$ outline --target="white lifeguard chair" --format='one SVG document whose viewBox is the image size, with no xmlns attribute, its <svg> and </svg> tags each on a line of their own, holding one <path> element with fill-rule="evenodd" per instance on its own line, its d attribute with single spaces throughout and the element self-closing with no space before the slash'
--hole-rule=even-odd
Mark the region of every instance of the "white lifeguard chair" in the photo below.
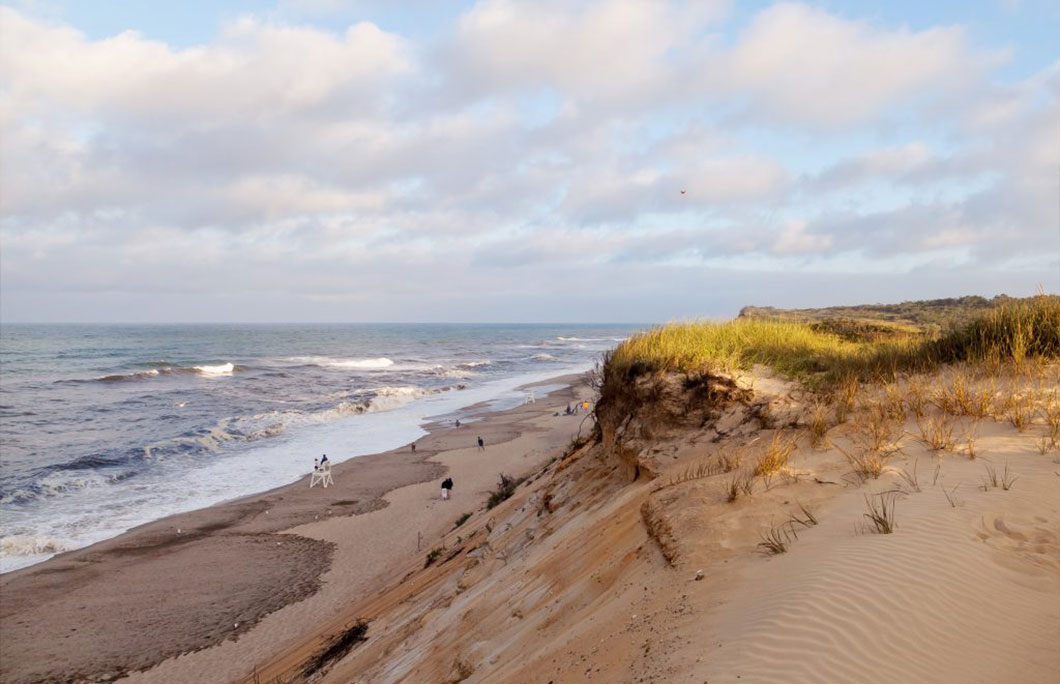
<svg viewBox="0 0 1060 684">
<path fill-rule="evenodd" d="M 312 473 L 309 487 L 311 488 L 319 483 L 325 488 L 332 484 L 334 484 L 331 472 L 331 466 L 330 462 L 326 462 L 318 467 Z"/>
<path fill-rule="evenodd" d="M 524 405 L 528 404 L 532 404 L 536 403 L 535 394 L 534 396 L 534 391 L 530 390 L 524 400 Z"/>
</svg>

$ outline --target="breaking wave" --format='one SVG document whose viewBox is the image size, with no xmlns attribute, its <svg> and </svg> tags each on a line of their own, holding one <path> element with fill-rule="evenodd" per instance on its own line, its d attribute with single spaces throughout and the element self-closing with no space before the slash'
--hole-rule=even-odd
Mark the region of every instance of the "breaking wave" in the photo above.
<svg viewBox="0 0 1060 684">
<path fill-rule="evenodd" d="M 66 544 L 54 538 L 42 537 L 27 535 L 13 535 L 0 538 L 0 556 L 9 557 L 16 557 L 58 553 L 69 550 Z"/>
<path fill-rule="evenodd" d="M 218 452 L 229 442 L 248 442 L 271 438 L 281 434 L 291 428 L 325 423 L 351 416 L 394 409 L 421 397 L 449 391 L 465 389 L 466 385 L 457 384 L 441 388 L 427 389 L 408 386 L 386 387 L 351 392 L 341 401 L 329 407 L 316 410 L 280 409 L 247 416 L 224 418 L 211 428 L 195 435 L 189 435 L 163 440 L 143 448 L 143 458 L 150 460 L 164 460 L 167 456 L 188 451 Z"/>
<path fill-rule="evenodd" d="M 235 368 L 234 364 L 230 363 L 224 363 L 226 364 L 197 366 L 193 367 L 195 370 L 204 375 L 228 375 L 232 374 Z"/>
<path fill-rule="evenodd" d="M 100 382 L 120 382 L 144 380 L 161 376 L 181 374 L 195 374 L 210 377 L 224 376 L 247 370 L 246 367 L 227 362 L 222 364 L 212 365 L 203 365 L 182 367 L 176 366 L 166 366 L 121 374 L 114 374 L 95 378 Z M 67 382 L 86 382 L 83 380 L 64 381 Z"/>
<path fill-rule="evenodd" d="M 284 362 L 330 368 L 352 369 L 363 370 L 375 370 L 389 368 L 394 365 L 394 361 L 385 357 L 353 359 L 339 359 L 331 357 L 315 356 L 297 356 L 284 358 Z"/>
</svg>

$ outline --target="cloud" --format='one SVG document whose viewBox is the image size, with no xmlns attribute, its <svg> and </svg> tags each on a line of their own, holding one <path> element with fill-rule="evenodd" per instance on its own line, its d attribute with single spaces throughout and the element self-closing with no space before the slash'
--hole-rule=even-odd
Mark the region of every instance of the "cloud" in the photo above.
<svg viewBox="0 0 1060 684">
<path fill-rule="evenodd" d="M 3 29 L 0 51 L 0 77 L 8 87 L 7 115 L 32 114 L 41 104 L 125 121 L 147 116 L 161 124 L 190 121 L 199 126 L 210 126 L 231 117 L 272 117 L 333 106 L 372 109 L 381 84 L 415 68 L 404 40 L 369 23 L 352 24 L 341 36 L 310 28 L 272 26 L 247 15 L 226 27 L 218 43 L 178 50 L 128 31 L 104 40 L 92 41 L 71 27 L 39 25 L 11 9 L 0 7 L 0 25 Z"/>
<path fill-rule="evenodd" d="M 455 86 L 476 93 L 502 93 L 525 89 L 550 88 L 575 99 L 631 100 L 674 87 L 673 53 L 687 48 L 698 29 L 724 15 L 727 3 L 715 1 L 676 4 L 630 0 L 602 0 L 570 3 L 551 0 L 529 3 L 506 0 L 486 0 L 475 5 L 459 19 L 452 40 L 443 53 L 453 66 Z"/>
<path fill-rule="evenodd" d="M 286 22 L 279 16 L 353 13 L 332 3 L 286 4 L 270 15 L 237 17 L 212 41 L 181 50 L 131 31 L 97 41 L 70 27 L 0 8 L 0 308 L 5 318 L 126 316 L 143 318 L 216 319 L 232 309 L 271 319 L 330 319 L 329 305 L 353 319 L 466 319 L 467 306 L 487 317 L 523 318 L 590 307 L 594 318 L 656 319 L 655 307 L 669 296 L 690 314 L 713 312 L 681 288 L 717 289 L 739 271 L 804 272 L 803 283 L 825 282 L 808 272 L 891 271 L 934 287 L 1002 285 L 1046 271 L 1059 220 L 1056 131 L 1060 69 L 1055 63 L 1018 82 L 993 76 L 997 54 L 977 47 L 959 25 L 911 30 L 792 4 L 773 5 L 745 17 L 722 3 L 671 3 L 604 0 L 576 3 L 487 0 L 453 16 L 428 39 L 414 39 L 361 20 L 336 30 Z M 726 297 L 771 304 L 743 275 Z M 946 279 L 917 270 L 928 262 L 945 264 Z M 264 293 L 277 309 L 256 302 Z"/>
<path fill-rule="evenodd" d="M 781 3 L 759 12 L 739 38 L 732 51 L 716 62 L 715 72 L 706 79 L 748 96 L 748 109 L 754 116 L 817 126 L 843 126 L 877 118 L 893 106 L 907 104 L 917 98 L 928 97 L 941 88 L 952 91 L 968 88 L 998 56 L 975 53 L 968 43 L 964 30 L 959 27 L 937 27 L 921 31 L 883 28 L 866 21 L 849 20 L 802 4 Z"/>
</svg>

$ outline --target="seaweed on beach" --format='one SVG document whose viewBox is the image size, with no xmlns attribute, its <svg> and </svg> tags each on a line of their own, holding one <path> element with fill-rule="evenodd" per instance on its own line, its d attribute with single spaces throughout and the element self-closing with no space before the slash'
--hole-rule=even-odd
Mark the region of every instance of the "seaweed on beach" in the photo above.
<svg viewBox="0 0 1060 684">
<path fill-rule="evenodd" d="M 366 641 L 369 623 L 363 619 L 358 619 L 344 626 L 342 631 L 331 636 L 327 644 L 305 664 L 302 673 L 303 677 L 308 677 L 323 670 L 346 655 L 359 643 Z"/>
</svg>

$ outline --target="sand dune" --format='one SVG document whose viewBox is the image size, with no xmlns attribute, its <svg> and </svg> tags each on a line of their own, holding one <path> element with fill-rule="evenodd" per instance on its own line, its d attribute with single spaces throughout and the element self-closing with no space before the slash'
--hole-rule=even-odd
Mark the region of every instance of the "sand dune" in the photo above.
<svg viewBox="0 0 1060 684">
<path fill-rule="evenodd" d="M 1056 681 L 1060 668 L 1060 485 L 1055 453 L 1042 455 L 1034 445 L 1044 429 L 1040 420 L 1021 433 L 1004 420 L 953 418 L 954 450 L 929 450 L 913 417 L 895 424 L 880 478 L 860 481 L 839 449 L 809 447 L 807 435 L 808 395 L 787 382 L 766 376 L 744 378 L 754 397 L 731 408 L 712 424 L 665 428 L 655 415 L 649 440 L 629 423 L 626 457 L 589 445 L 546 467 L 530 486 L 491 512 L 478 512 L 464 527 L 445 536 L 446 560 L 436 567 L 417 568 L 353 611 L 370 621 L 369 640 L 331 665 L 322 682 L 502 681 L 919 682 Z M 751 464 L 775 432 L 795 435 L 799 445 L 787 467 L 770 477 L 756 479 L 752 493 L 729 503 L 725 492 L 728 481 Z M 791 525 L 787 553 L 766 557 L 758 546 L 764 532 L 801 512 L 800 504 L 815 513 L 819 525 Z M 866 499 L 881 494 L 896 500 L 895 533 L 878 535 L 865 527 Z M 866 439 L 869 415 L 864 407 L 847 423 L 832 427 L 827 437 L 850 452 Z M 692 467 L 739 451 L 745 458 L 739 471 L 689 478 Z M 989 466 L 1001 473 L 1006 463 L 1018 477 L 1009 489 L 981 487 Z M 642 471 L 658 475 L 629 482 L 627 462 L 633 451 Z M 957 443 L 975 431 L 976 459 L 960 451 Z M 782 427 L 762 428 L 763 406 Z M 864 406 L 884 399 L 867 390 Z M 915 474 L 919 491 L 899 473 Z"/>
</svg>

